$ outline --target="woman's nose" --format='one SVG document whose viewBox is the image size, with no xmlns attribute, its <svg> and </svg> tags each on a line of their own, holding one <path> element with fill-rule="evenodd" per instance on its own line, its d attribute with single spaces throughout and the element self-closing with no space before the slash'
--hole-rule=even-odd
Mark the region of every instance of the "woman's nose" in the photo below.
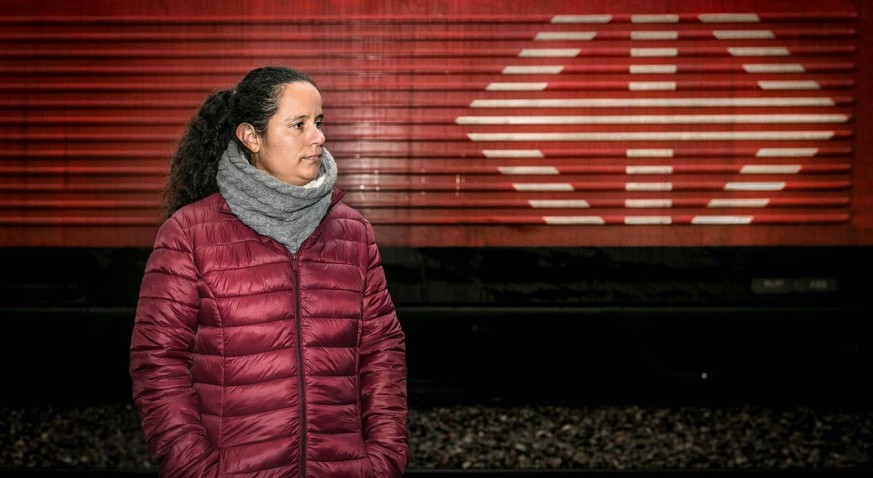
<svg viewBox="0 0 873 478">
<path fill-rule="evenodd" d="M 314 132 L 312 138 L 312 142 L 316 144 L 321 145 L 325 143 L 325 136 L 323 131 L 319 128 L 315 127 L 314 129 L 313 127 Z"/>
</svg>

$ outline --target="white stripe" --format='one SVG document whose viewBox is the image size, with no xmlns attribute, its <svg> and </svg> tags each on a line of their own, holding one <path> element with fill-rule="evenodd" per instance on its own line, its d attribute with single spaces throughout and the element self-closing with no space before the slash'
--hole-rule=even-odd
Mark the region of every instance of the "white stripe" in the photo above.
<svg viewBox="0 0 873 478">
<path fill-rule="evenodd" d="M 637 174 L 673 174 L 673 166 L 626 166 L 626 174 L 630 175 Z"/>
<path fill-rule="evenodd" d="M 625 183 L 625 190 L 630 191 L 672 191 L 672 182 L 653 182 L 649 183 L 648 182 L 644 183 Z"/>
<path fill-rule="evenodd" d="M 539 150 L 482 150 L 483 155 L 488 158 L 544 158 L 544 154 Z"/>
<path fill-rule="evenodd" d="M 744 64 L 743 69 L 748 73 L 801 73 L 805 72 L 805 67 L 801 64 Z"/>
<path fill-rule="evenodd" d="M 812 157 L 816 155 L 818 151 L 818 148 L 759 148 L 756 153 L 756 157 Z"/>
<path fill-rule="evenodd" d="M 673 57 L 678 56 L 678 49 L 674 48 L 631 48 L 630 52 L 630 56 L 635 57 Z"/>
<path fill-rule="evenodd" d="M 728 47 L 727 49 L 730 54 L 735 57 L 740 56 L 790 56 L 790 51 L 784 47 Z"/>
<path fill-rule="evenodd" d="M 631 158 L 673 158 L 673 149 L 626 149 L 626 157 Z"/>
<path fill-rule="evenodd" d="M 675 74 L 677 71 L 677 65 L 630 65 L 629 70 L 630 74 Z"/>
<path fill-rule="evenodd" d="M 785 182 L 729 182 L 724 185 L 724 190 L 731 191 L 778 191 L 783 190 L 785 186 Z"/>
<path fill-rule="evenodd" d="M 625 200 L 624 204 L 626 208 L 672 208 L 672 200 L 668 199 L 643 199 L 641 200 Z"/>
<path fill-rule="evenodd" d="M 469 107 L 494 108 L 498 107 L 519 108 L 542 107 L 563 107 L 567 108 L 590 107 L 746 107 L 835 106 L 834 101 L 828 97 L 762 97 L 756 98 L 748 97 L 746 98 L 601 98 L 523 99 L 505 99 L 473 100 Z"/>
<path fill-rule="evenodd" d="M 591 40 L 595 38 L 597 32 L 540 32 L 535 36 L 535 40 Z"/>
<path fill-rule="evenodd" d="M 640 125 L 647 124 L 783 124 L 806 123 L 844 123 L 848 121 L 848 116 L 841 114 L 774 114 L 770 115 L 590 115 L 568 116 L 462 116 L 455 119 L 458 125 L 562 125 L 577 124 L 581 125 L 622 124 Z"/>
<path fill-rule="evenodd" d="M 520 57 L 574 57 L 578 56 L 582 49 L 523 49 L 519 54 Z"/>
<path fill-rule="evenodd" d="M 589 208 L 590 204 L 584 200 L 528 200 L 530 206 L 534 208 Z"/>
<path fill-rule="evenodd" d="M 752 23 L 760 22 L 758 15 L 752 13 L 746 14 L 729 14 L 721 13 L 719 14 L 701 14 L 697 16 L 699 20 L 704 23 L 733 23 L 737 22 Z"/>
<path fill-rule="evenodd" d="M 612 19 L 612 15 L 556 15 L 551 20 L 552 23 L 609 23 Z"/>
<path fill-rule="evenodd" d="M 547 82 L 533 82 L 529 83 L 490 83 L 485 90 L 492 91 L 542 91 L 546 89 L 548 84 Z"/>
<path fill-rule="evenodd" d="M 678 31 L 631 31 L 631 40 L 674 40 L 678 39 Z"/>
<path fill-rule="evenodd" d="M 708 202 L 707 207 L 714 208 L 746 207 L 766 207 L 769 203 L 769 199 L 762 198 L 760 199 L 713 199 Z"/>
<path fill-rule="evenodd" d="M 605 224 L 605 220 L 599 216 L 543 216 L 543 220 L 548 224 L 553 225 L 601 225 Z"/>
<path fill-rule="evenodd" d="M 572 185 L 568 183 L 513 183 L 513 188 L 517 191 L 575 191 Z"/>
<path fill-rule="evenodd" d="M 818 82 L 813 80 L 809 80 L 807 81 L 758 81 L 758 84 L 761 89 L 768 90 L 817 90 L 821 88 Z"/>
<path fill-rule="evenodd" d="M 744 165 L 740 170 L 740 174 L 795 174 L 799 173 L 801 169 L 801 165 Z"/>
<path fill-rule="evenodd" d="M 655 15 L 653 14 L 644 14 L 640 15 L 631 15 L 631 23 L 677 23 L 679 19 L 678 15 L 672 14 Z"/>
<path fill-rule="evenodd" d="M 721 40 L 734 40 L 757 39 L 774 39 L 775 37 L 774 33 L 769 30 L 715 30 L 713 33 L 714 37 Z"/>
<path fill-rule="evenodd" d="M 628 225 L 655 225 L 672 224 L 672 218 L 668 216 L 628 216 L 624 218 L 624 223 Z"/>
<path fill-rule="evenodd" d="M 744 225 L 752 223 L 752 216 L 694 216 L 691 221 L 692 224 L 707 225 Z"/>
<path fill-rule="evenodd" d="M 676 82 L 635 82 L 631 81 L 633 82 L 629 82 L 629 91 L 652 91 L 659 90 L 657 91 L 666 90 L 676 90 Z"/>
<path fill-rule="evenodd" d="M 506 66 L 501 73 L 506 74 L 557 74 L 561 73 L 564 67 L 563 65 L 536 65 L 532 66 L 518 65 L 513 66 Z"/>
<path fill-rule="evenodd" d="M 712 132 L 611 132 L 589 133 L 468 133 L 468 138 L 473 141 L 710 141 L 733 140 L 829 140 L 834 136 L 834 131 L 714 131 Z"/>
<path fill-rule="evenodd" d="M 558 175 L 559 173 L 558 169 L 554 167 L 544 166 L 532 166 L 506 167 L 502 166 L 497 168 L 501 174 L 508 175 L 522 175 L 526 174 L 547 175 Z"/>
</svg>

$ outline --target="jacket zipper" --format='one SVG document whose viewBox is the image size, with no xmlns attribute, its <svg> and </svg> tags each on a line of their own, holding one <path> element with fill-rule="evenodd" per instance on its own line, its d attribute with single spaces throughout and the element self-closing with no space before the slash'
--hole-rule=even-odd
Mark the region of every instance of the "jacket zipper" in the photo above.
<svg viewBox="0 0 873 478">
<path fill-rule="evenodd" d="M 301 314 L 299 272 L 299 265 L 297 253 L 291 253 L 295 296 L 296 341 L 298 368 L 298 376 L 300 395 L 301 440 L 301 450 L 300 454 L 301 470 L 301 476 L 306 477 L 306 467 L 307 430 L 306 399 L 303 354 L 303 346 L 301 336 L 302 328 L 301 321 L 302 319 Z"/>
<path fill-rule="evenodd" d="M 306 470 L 307 464 L 306 456 L 307 450 L 307 433 L 308 427 L 307 423 L 305 381 L 303 357 L 303 347 L 301 335 L 302 327 L 302 320 L 300 296 L 299 267 L 299 262 L 298 253 L 289 251 L 291 255 L 295 296 L 296 339 L 298 367 L 298 379 L 300 391 L 301 443 L 300 461 L 301 463 L 301 475 L 305 478 L 307 474 Z M 315 231 L 300 244 L 298 251 L 303 250 L 304 245 L 311 241 L 313 237 L 321 227 L 320 223 Z M 328 208 L 328 213 L 342 196 L 332 198 L 331 203 Z M 283 249 L 288 250 L 283 245 Z"/>
</svg>

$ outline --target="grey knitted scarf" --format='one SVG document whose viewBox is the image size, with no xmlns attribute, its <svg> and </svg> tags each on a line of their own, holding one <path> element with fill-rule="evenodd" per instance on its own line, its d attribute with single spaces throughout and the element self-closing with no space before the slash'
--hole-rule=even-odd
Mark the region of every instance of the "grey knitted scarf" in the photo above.
<svg viewBox="0 0 873 478">
<path fill-rule="evenodd" d="M 260 234 L 276 240 L 284 245 L 293 253 L 297 252 L 302 242 L 312 234 L 326 213 L 331 201 L 332 190 L 337 178 L 336 162 L 327 150 L 323 149 L 320 175 L 310 185 L 296 186 L 285 183 L 250 164 L 235 141 L 231 141 L 218 163 L 217 180 L 220 193 L 228 204 L 232 212 L 245 224 Z"/>
</svg>

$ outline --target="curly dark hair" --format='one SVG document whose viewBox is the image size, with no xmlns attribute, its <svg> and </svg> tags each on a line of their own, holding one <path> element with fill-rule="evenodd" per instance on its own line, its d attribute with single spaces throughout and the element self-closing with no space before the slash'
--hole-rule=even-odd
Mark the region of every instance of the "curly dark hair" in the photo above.
<svg viewBox="0 0 873 478">
<path fill-rule="evenodd" d="M 284 87 L 291 83 L 306 82 L 316 86 L 314 81 L 302 72 L 282 66 L 265 66 L 250 71 L 238 84 L 235 89 L 218 90 L 209 95 L 188 124 L 185 132 L 180 139 L 171 160 L 170 174 L 163 193 L 164 210 L 167 218 L 180 208 L 218 191 L 216 178 L 218 162 L 231 140 L 240 143 L 235 134 L 236 127 L 243 123 L 250 123 L 260 135 L 265 134 L 268 122 L 278 109 Z"/>
</svg>

